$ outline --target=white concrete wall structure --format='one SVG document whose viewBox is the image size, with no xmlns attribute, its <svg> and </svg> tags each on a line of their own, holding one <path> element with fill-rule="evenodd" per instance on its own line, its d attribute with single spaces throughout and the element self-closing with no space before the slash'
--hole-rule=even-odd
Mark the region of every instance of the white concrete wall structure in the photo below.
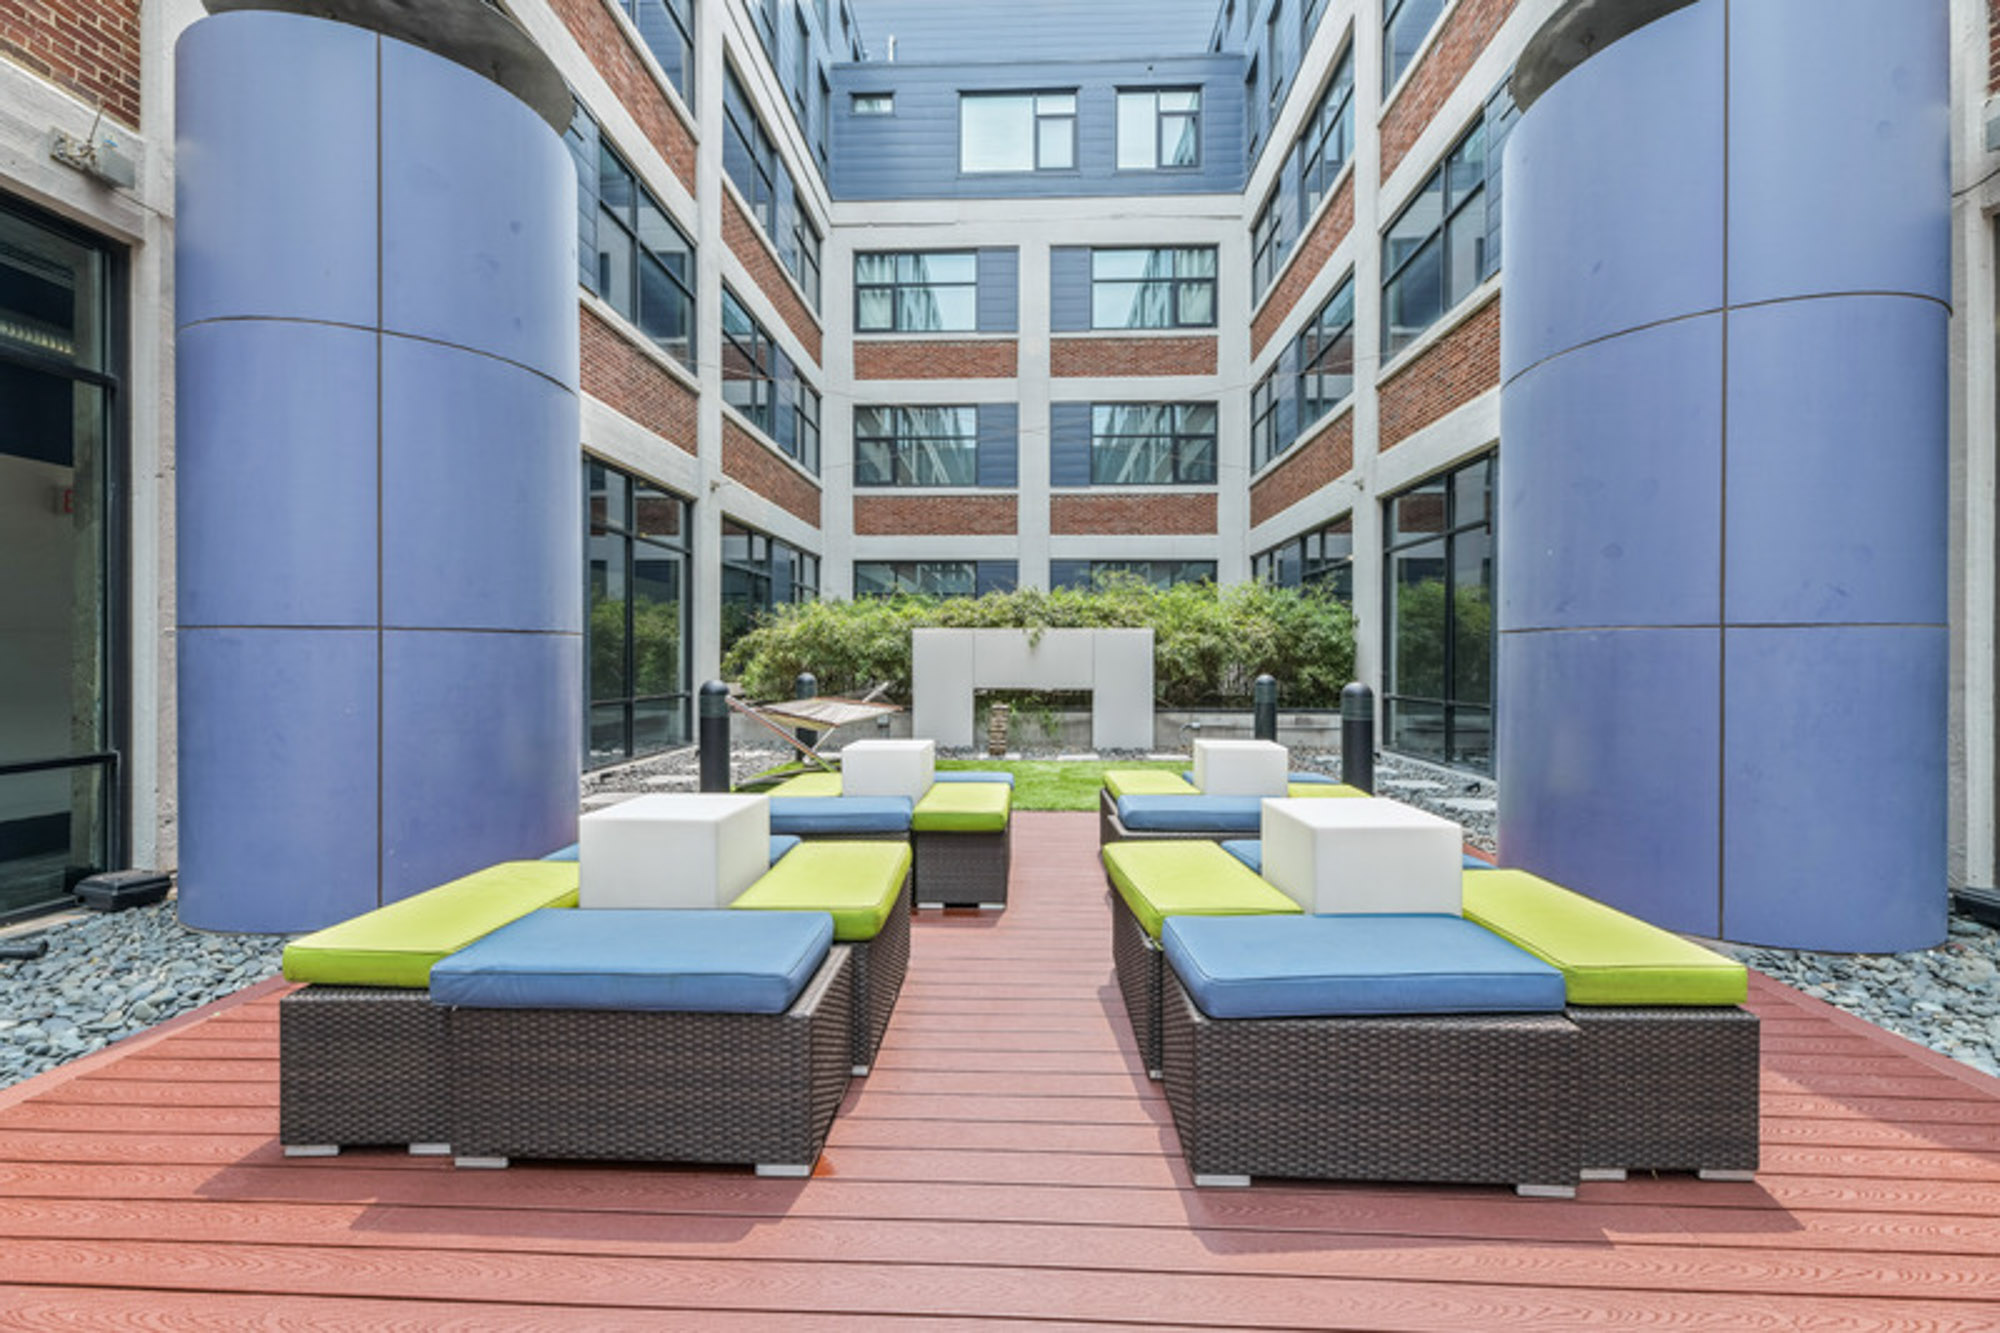
<svg viewBox="0 0 2000 1333">
<path fill-rule="evenodd" d="M 1092 694 L 1092 745 L 1098 749 L 1149 749 L 1153 744 L 1153 632 L 1149 629 L 917 629 L 912 636 L 912 732 L 941 746 L 964 748 L 975 744 L 974 691 L 982 689 L 1059 690 L 1089 689 Z"/>
</svg>

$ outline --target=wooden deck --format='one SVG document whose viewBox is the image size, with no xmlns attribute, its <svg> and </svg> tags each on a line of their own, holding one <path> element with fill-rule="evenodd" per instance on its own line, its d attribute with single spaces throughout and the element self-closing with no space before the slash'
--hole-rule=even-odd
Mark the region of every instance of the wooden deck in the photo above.
<svg viewBox="0 0 2000 1333">
<path fill-rule="evenodd" d="M 286 1162 L 276 1148 L 275 982 L 0 1094 L 0 1327 L 769 1329 L 1128 1325 L 1149 1328 L 1554 1329 L 1631 1322 L 1669 1328 L 2000 1329 L 2000 1084 L 1758 977 L 1752 1002 L 1764 1018 L 1764 1167 L 1753 1185 L 1668 1178 L 1585 1184 L 1574 1202 L 1518 1200 L 1505 1190 L 1261 1183 L 1246 1191 L 1194 1191 L 1179 1158 L 1164 1098 L 1138 1066 L 1113 983 L 1093 816 L 1018 815 L 1013 905 L 1002 915 L 920 919 L 910 976 L 874 1076 L 855 1082 L 815 1179 L 785 1182 L 732 1172 L 613 1166 L 526 1166 L 489 1174 L 382 1151 Z"/>
</svg>

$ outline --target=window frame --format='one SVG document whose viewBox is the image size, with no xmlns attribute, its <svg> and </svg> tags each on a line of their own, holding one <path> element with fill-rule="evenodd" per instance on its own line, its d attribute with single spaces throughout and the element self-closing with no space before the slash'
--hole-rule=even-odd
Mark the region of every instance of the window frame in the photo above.
<svg viewBox="0 0 2000 1333">
<path fill-rule="evenodd" d="M 699 307 L 693 279 L 699 263 L 696 245 L 579 102 L 564 139 L 579 176 L 579 283 L 640 331 L 649 341 L 690 371 L 696 369 L 699 347 Z M 648 272 L 658 272 L 679 299 L 680 321 L 685 337 L 679 342 L 654 333 L 646 280 Z M 664 223 L 681 247 L 685 274 L 677 273 L 668 253 L 646 242 L 641 221 L 652 217 Z M 608 280 L 606 235 L 615 236 L 623 255 L 629 299 L 622 301 Z M 627 198 L 623 206 L 607 201 L 604 182 L 614 170 Z M 587 213 L 589 237 L 581 235 Z M 587 188 L 581 181 L 586 172 L 591 180 Z"/>
<path fill-rule="evenodd" d="M 894 92 L 855 92 L 850 94 L 850 115 L 860 117 L 894 116 L 895 112 L 895 103 Z M 864 103 L 868 104 L 868 108 L 864 109 Z M 875 107 L 879 103 L 879 110 Z"/>
<path fill-rule="evenodd" d="M 1219 253 L 1214 245 L 1169 246 L 1101 246 L 1090 249 L 1091 267 L 1090 284 L 1091 330 L 1096 331 L 1127 331 L 1137 329 L 1218 329 L 1219 277 Z M 1165 323 L 1099 324 L 1098 319 L 1098 293 L 1100 288 L 1109 286 L 1166 287 L 1171 315 Z M 1173 255 L 1173 273 L 1164 277 L 1098 277 L 1097 262 L 1100 256 L 1113 254 Z M 1183 287 L 1206 286 L 1209 317 L 1203 320 L 1189 320 L 1182 315 Z M 1209 272 L 1204 275 L 1182 276 L 1179 271 L 1182 255 L 1207 255 Z M 1136 311 L 1143 307 L 1143 301 L 1135 298 L 1130 307 Z"/>
<path fill-rule="evenodd" d="M 641 42 L 667 76 L 667 82 L 687 106 L 694 107 L 696 82 L 694 33 L 697 20 L 695 10 L 697 0 L 659 0 L 656 6 L 668 19 L 682 44 L 677 66 L 669 66 L 651 37 L 639 11 L 645 0 L 614 0 L 616 7 L 624 14 L 640 37 Z M 684 6 L 687 11 L 685 17 L 679 12 Z M 675 68 L 679 69 L 679 77 L 675 78 Z"/>
<path fill-rule="evenodd" d="M 1283 267 L 1290 251 L 1290 238 L 1285 235 L 1281 182 L 1274 183 L 1265 201 L 1252 223 L 1251 233 L 1253 298 L 1260 302 Z"/>
<path fill-rule="evenodd" d="M 775 342 L 743 301 L 724 282 L 721 299 L 722 316 L 718 325 L 722 356 L 723 402 L 770 439 L 776 440 L 777 357 L 779 350 Z M 732 384 L 762 385 L 761 391 L 753 387 L 750 406 L 731 399 L 729 390 Z M 733 350 L 742 363 L 762 373 L 730 375 L 730 355 Z M 732 308 L 749 327 L 740 335 L 731 329 Z"/>
<path fill-rule="evenodd" d="M 1296 340 L 1298 348 L 1297 396 L 1302 437 L 1308 427 L 1333 412 L 1354 396 L 1357 353 L 1355 303 L 1355 273 L 1351 269 L 1301 329 Z M 1309 392 L 1308 385 L 1316 365 L 1323 364 L 1345 336 L 1348 360 L 1347 391 L 1336 398 L 1323 398 Z M 1344 298 L 1346 307 L 1345 319 L 1335 322 L 1334 318 Z M 1312 404 L 1323 404 L 1315 411 Z"/>
<path fill-rule="evenodd" d="M 691 736 L 692 666 L 692 587 L 695 558 L 692 541 L 692 501 L 642 476 L 587 454 L 583 458 L 585 608 L 595 605 L 596 543 L 605 542 L 607 561 L 615 544 L 623 606 L 618 691 L 600 695 L 594 668 L 595 614 L 585 614 L 583 767 L 587 771 L 672 748 Z M 639 553 L 643 549 L 675 562 L 679 570 L 678 651 L 678 690 L 641 692 L 638 688 L 637 596 Z M 655 749 L 638 748 L 636 717 L 642 705 L 678 704 L 680 736 Z M 674 501 L 679 507 L 678 535 L 647 531 L 637 515 L 642 491 Z M 621 738 L 615 754 L 599 750 L 592 744 L 599 717 L 616 708 Z M 619 491 L 593 490 L 593 469 L 618 478 Z"/>
<path fill-rule="evenodd" d="M 1382 23 L 1382 94 L 1385 106 L 1410 71 L 1420 62 L 1427 42 L 1453 0 L 1383 0 Z M 1393 43 L 1395 39 L 1398 21 L 1406 14 L 1417 12 L 1412 6 L 1435 5 L 1428 23 L 1410 46 L 1408 60 L 1398 69 L 1395 64 Z"/>
<path fill-rule="evenodd" d="M 974 249 L 886 251 L 856 251 L 854 258 L 854 331 L 858 334 L 964 333 L 978 331 L 978 251 Z M 972 291 L 971 320 L 965 327 L 915 328 L 906 326 L 903 320 L 905 292 L 967 289 Z M 939 257 L 965 257 L 972 262 L 972 282 L 917 281 L 903 278 L 903 259 L 929 259 Z M 888 293 L 891 319 L 887 327 L 863 325 L 864 295 L 883 292 Z M 862 279 L 861 268 L 864 259 L 891 258 L 892 276 L 888 282 Z"/>
<path fill-rule="evenodd" d="M 1092 404 L 1090 445 L 1091 485 L 1095 487 L 1158 486 L 1214 486 L 1218 481 L 1219 411 L 1215 402 L 1186 401 L 1182 402 L 1101 402 Z M 1165 480 L 1144 478 L 1133 480 L 1102 476 L 1099 459 L 1110 452 L 1104 441 L 1165 441 L 1165 452 L 1171 475 Z M 1172 416 L 1166 431 L 1130 432 L 1107 431 L 1100 425 L 1108 412 L 1113 425 L 1118 421 L 1117 413 L 1133 409 L 1166 409 Z M 1185 475 L 1199 470 L 1188 466 L 1190 450 L 1206 444 L 1206 475 Z M 1206 410 L 1209 423 L 1207 430 L 1192 429 L 1186 424 L 1193 413 Z"/>
<path fill-rule="evenodd" d="M 1351 41 L 1333 64 L 1329 77 L 1297 141 L 1298 202 L 1301 235 L 1352 161 L 1354 152 L 1354 47 Z M 1342 129 L 1343 152 L 1338 166 L 1324 172 L 1324 147 L 1336 126 Z"/>
<path fill-rule="evenodd" d="M 988 176 L 1036 174 L 1077 170 L 1077 117 L 1078 88 L 1023 90 L 963 90 L 959 91 L 958 168 L 960 175 Z M 1029 159 L 1033 165 L 1026 167 L 967 167 L 966 162 L 966 110 L 968 102 L 1022 100 L 1028 101 Z M 1067 161 L 1059 164 L 1044 162 L 1043 125 L 1047 123 L 1067 122 Z M 1067 110 L 1043 110 L 1043 98 L 1066 99 L 1068 104 Z"/>
<path fill-rule="evenodd" d="M 1497 528 L 1498 450 L 1489 448 L 1382 497 L 1382 540 L 1383 744 L 1387 749 L 1477 771 L 1492 771 L 1492 723 L 1498 704 L 1494 676 L 1497 654 L 1497 619 L 1494 615 L 1494 571 L 1498 569 L 1499 539 Z M 1399 609 L 1396 555 L 1434 542 L 1440 543 L 1444 607 L 1439 646 L 1442 693 L 1434 696 L 1397 689 L 1404 646 L 1397 632 Z M 1458 697 L 1460 625 L 1459 616 L 1458 542 L 1475 534 L 1483 536 L 1488 616 L 1484 669 L 1487 691 L 1485 699 Z M 1437 708 L 1443 718 L 1443 741 L 1441 755 L 1395 746 L 1397 713 L 1409 703 Z M 1442 491 L 1442 518 L 1437 531 L 1397 537 L 1396 505 L 1405 498 L 1435 486 Z M 1485 761 L 1460 757 L 1459 714 L 1468 711 L 1485 716 Z M 1465 489 L 1459 480 L 1482 466 L 1486 472 L 1478 517 L 1468 518 L 1460 512 Z"/>
<path fill-rule="evenodd" d="M 1279 398 L 1276 392 L 1280 367 L 1275 362 L 1252 388 L 1250 404 L 1251 416 L 1249 439 L 1251 455 L 1251 471 L 1253 475 L 1290 447 L 1289 441 L 1282 450 L 1277 444 Z"/>
<path fill-rule="evenodd" d="M 1119 88 L 1115 90 L 1117 171 L 1199 172 L 1203 162 L 1202 137 L 1202 85 Z M 1127 106 L 1135 103 L 1143 98 L 1151 104 L 1145 114 L 1151 122 L 1151 161 L 1145 164 L 1129 164 L 1123 160 Z M 1190 122 L 1192 129 L 1193 161 L 1185 162 L 1168 162 L 1168 122 Z M 1159 103 L 1162 95 L 1189 95 L 1195 100 L 1192 110 L 1164 110 Z"/>
<path fill-rule="evenodd" d="M 978 597 L 982 566 L 995 562 L 975 560 L 907 559 L 858 559 L 853 562 L 853 595 L 856 599 L 904 596 L 923 596 L 939 598 Z M 947 567 L 962 567 L 969 573 L 969 584 L 963 592 L 923 587 L 928 577 L 925 572 Z M 865 590 L 860 586 L 863 568 L 887 571 L 890 587 L 885 590 L 870 588 Z M 935 582 L 937 577 L 933 573 L 928 580 Z"/>
<path fill-rule="evenodd" d="M 1392 217 L 1381 233 L 1381 285 L 1380 350 L 1385 363 L 1418 342 L 1498 271 L 1497 252 L 1488 256 L 1491 222 L 1485 211 L 1489 173 L 1487 166 L 1486 117 L 1482 111 Z M 1426 324 L 1402 331 L 1391 321 L 1392 292 L 1433 246 L 1439 247 L 1437 315 Z M 1449 243 L 1457 224 L 1477 202 L 1480 226 L 1475 238 L 1478 257 L 1470 279 L 1454 300 L 1453 248 Z M 1439 195 L 1439 221 L 1397 261 L 1391 261 L 1389 246 L 1398 226 L 1412 210 L 1422 205 L 1435 188 Z M 1452 186 L 1453 164 L 1477 140 L 1480 153 L 1476 182 L 1456 194 Z"/>
<path fill-rule="evenodd" d="M 748 200 L 753 218 L 762 225 L 767 235 L 775 236 L 778 195 L 776 176 L 781 165 L 775 144 L 735 70 L 725 63 L 723 108 L 725 127 L 724 174 Z M 728 141 L 736 138 L 755 175 L 749 190 L 729 169 Z M 741 122 L 746 116 L 749 123 L 746 128 Z"/>
<path fill-rule="evenodd" d="M 854 489 L 964 489 L 978 486 L 979 418 L 976 404 L 886 404 L 856 404 L 852 423 Z M 953 413 L 964 426 L 962 432 L 950 434 L 930 433 L 920 428 L 920 413 Z M 942 453 L 936 447 L 950 444 L 967 461 L 966 480 L 952 479 Z M 865 473 L 876 471 L 873 464 L 864 461 L 864 447 L 872 445 L 886 452 L 887 479 L 865 479 Z M 932 462 L 940 479 L 925 479 L 917 460 L 928 448 L 934 456 Z M 875 424 L 886 418 L 891 424 L 886 433 L 878 429 L 864 429 L 864 418 Z"/>
</svg>

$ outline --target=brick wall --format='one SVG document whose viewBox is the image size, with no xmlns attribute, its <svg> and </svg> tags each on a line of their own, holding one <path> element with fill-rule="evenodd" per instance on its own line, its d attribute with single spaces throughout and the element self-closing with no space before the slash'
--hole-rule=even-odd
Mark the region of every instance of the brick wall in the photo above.
<svg viewBox="0 0 2000 1333">
<path fill-rule="evenodd" d="M 1385 450 L 1499 384 L 1500 301 L 1496 298 L 1396 373 L 1380 387 L 1379 447 Z"/>
<path fill-rule="evenodd" d="M 552 0 L 552 7 L 622 103 L 689 193 L 696 193 L 696 150 L 693 135 L 648 69 L 647 64 L 626 38 L 625 29 L 614 17 L 605 0 Z"/>
<path fill-rule="evenodd" d="M 1252 356 L 1260 355 L 1269 340 L 1351 230 L 1353 221 L 1353 175 L 1351 171 L 1338 189 L 1333 200 L 1323 211 L 1313 229 L 1296 249 L 1287 267 L 1267 294 L 1263 305 L 1252 322 Z"/>
<path fill-rule="evenodd" d="M 141 127 L 140 0 L 12 0 L 0 6 L 0 54 L 86 103 L 103 106 L 106 115 L 135 130 Z"/>
<path fill-rule="evenodd" d="M 1018 372 L 1018 347 L 1014 340 L 866 341 L 857 339 L 854 344 L 855 379 L 913 380 L 971 378 L 1014 378 Z"/>
<path fill-rule="evenodd" d="M 1513 10 L 1518 0 L 1461 0 L 1398 92 L 1381 126 L 1381 179 L 1387 180 Z"/>
<path fill-rule="evenodd" d="M 581 310 L 581 380 L 583 391 L 660 436 L 663 440 L 693 456 L 697 448 L 697 394 L 645 352 L 641 351 L 594 311 L 585 306 Z"/>
<path fill-rule="evenodd" d="M 801 299 L 758 227 L 744 211 L 733 195 L 724 190 L 723 225 L 725 244 L 749 272 L 760 289 L 779 310 L 814 362 L 822 362 L 822 333 L 818 320 Z"/>
<path fill-rule="evenodd" d="M 1051 497 L 1051 532 L 1057 535 L 1104 535 L 1213 534 L 1217 531 L 1217 496 L 1213 493 L 1158 493 L 1131 495 L 1056 495 Z"/>
<path fill-rule="evenodd" d="M 723 470 L 730 478 L 815 527 L 821 523 L 821 490 L 771 449 L 734 422 L 726 419 L 723 424 Z"/>
<path fill-rule="evenodd" d="M 1130 377 L 1216 374 L 1217 367 L 1217 339 L 1209 336 L 1135 338 L 1123 337 L 1059 338 L 1051 346 L 1051 374 L 1056 377 Z"/>
<path fill-rule="evenodd" d="M 1352 416 L 1351 411 L 1291 451 L 1251 486 L 1251 524 L 1261 524 L 1350 471 L 1353 463 Z"/>
<path fill-rule="evenodd" d="M 852 503 L 855 535 L 1010 535 L 1017 532 L 1017 498 L 1011 494 L 988 496 L 948 495 L 913 495 L 907 496 L 857 495 Z"/>
<path fill-rule="evenodd" d="M 1989 26 L 1989 93 L 2000 92 L 2000 0 L 1988 0 Z"/>
</svg>

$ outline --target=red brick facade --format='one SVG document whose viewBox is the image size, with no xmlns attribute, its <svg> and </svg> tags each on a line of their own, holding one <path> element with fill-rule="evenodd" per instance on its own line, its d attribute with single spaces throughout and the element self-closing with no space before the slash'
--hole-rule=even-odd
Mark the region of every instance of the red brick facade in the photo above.
<svg viewBox="0 0 2000 1333">
<path fill-rule="evenodd" d="M 866 341 L 857 339 L 854 344 L 855 379 L 906 380 L 973 378 L 1014 378 L 1018 372 L 1018 346 L 1014 340 Z"/>
<path fill-rule="evenodd" d="M 1263 305 L 1252 322 L 1252 356 L 1259 354 L 1352 228 L 1354 201 L 1353 175 L 1351 171 L 1337 190 L 1332 201 L 1321 214 L 1313 229 L 1295 250 L 1288 265 L 1268 293 Z"/>
<path fill-rule="evenodd" d="M 1379 447 L 1384 451 L 1499 384 L 1500 301 L 1496 298 L 1397 372 L 1379 388 Z"/>
<path fill-rule="evenodd" d="M 1988 0 L 1989 22 L 1989 74 L 1988 93 L 2000 92 L 2000 0 Z"/>
<path fill-rule="evenodd" d="M 660 436 L 664 440 L 692 456 L 697 450 L 697 393 L 650 356 L 641 351 L 594 311 L 587 307 L 581 308 L 581 380 L 583 391 Z"/>
<path fill-rule="evenodd" d="M 1290 452 L 1252 485 L 1250 496 L 1251 524 L 1263 523 L 1351 470 L 1353 462 L 1352 412 L 1348 413 Z"/>
<path fill-rule="evenodd" d="M 1514 9 L 1518 0 L 1460 0 L 1412 73 L 1407 76 L 1381 125 L 1381 178 L 1386 181 Z"/>
<path fill-rule="evenodd" d="M 133 129 L 141 128 L 141 41 L 139 0 L 16 0 L 0 5 L 0 54 L 92 106 L 101 104 L 107 116 Z"/>
<path fill-rule="evenodd" d="M 734 422 L 726 419 L 723 424 L 723 470 L 730 478 L 816 528 L 821 524 L 821 490 L 770 449 Z"/>
<path fill-rule="evenodd" d="M 1216 374 L 1217 366 L 1217 339 L 1208 335 L 1180 337 L 1142 338 L 1121 337 L 1057 338 L 1051 346 L 1051 374 L 1055 377 L 1130 377 Z"/>
<path fill-rule="evenodd" d="M 854 533 L 859 536 L 936 535 L 1012 535 L 1018 531 L 1017 498 L 1011 494 L 987 496 L 947 495 L 857 495 L 853 503 Z"/>
<path fill-rule="evenodd" d="M 816 316 L 807 308 L 758 228 L 731 193 L 725 191 L 722 215 L 725 244 L 746 268 L 760 289 L 779 310 L 814 362 L 822 362 L 822 331 Z"/>
<path fill-rule="evenodd" d="M 643 58 L 627 39 L 624 27 L 614 17 L 605 0 L 552 0 L 552 6 L 571 34 L 690 194 L 696 193 L 696 150 L 693 135 L 680 113 L 661 90 Z"/>
<path fill-rule="evenodd" d="M 1211 534 L 1217 533 L 1217 496 L 1212 493 L 1183 493 L 1060 495 L 1051 496 L 1051 532 L 1056 535 L 1114 535 Z"/>
</svg>

